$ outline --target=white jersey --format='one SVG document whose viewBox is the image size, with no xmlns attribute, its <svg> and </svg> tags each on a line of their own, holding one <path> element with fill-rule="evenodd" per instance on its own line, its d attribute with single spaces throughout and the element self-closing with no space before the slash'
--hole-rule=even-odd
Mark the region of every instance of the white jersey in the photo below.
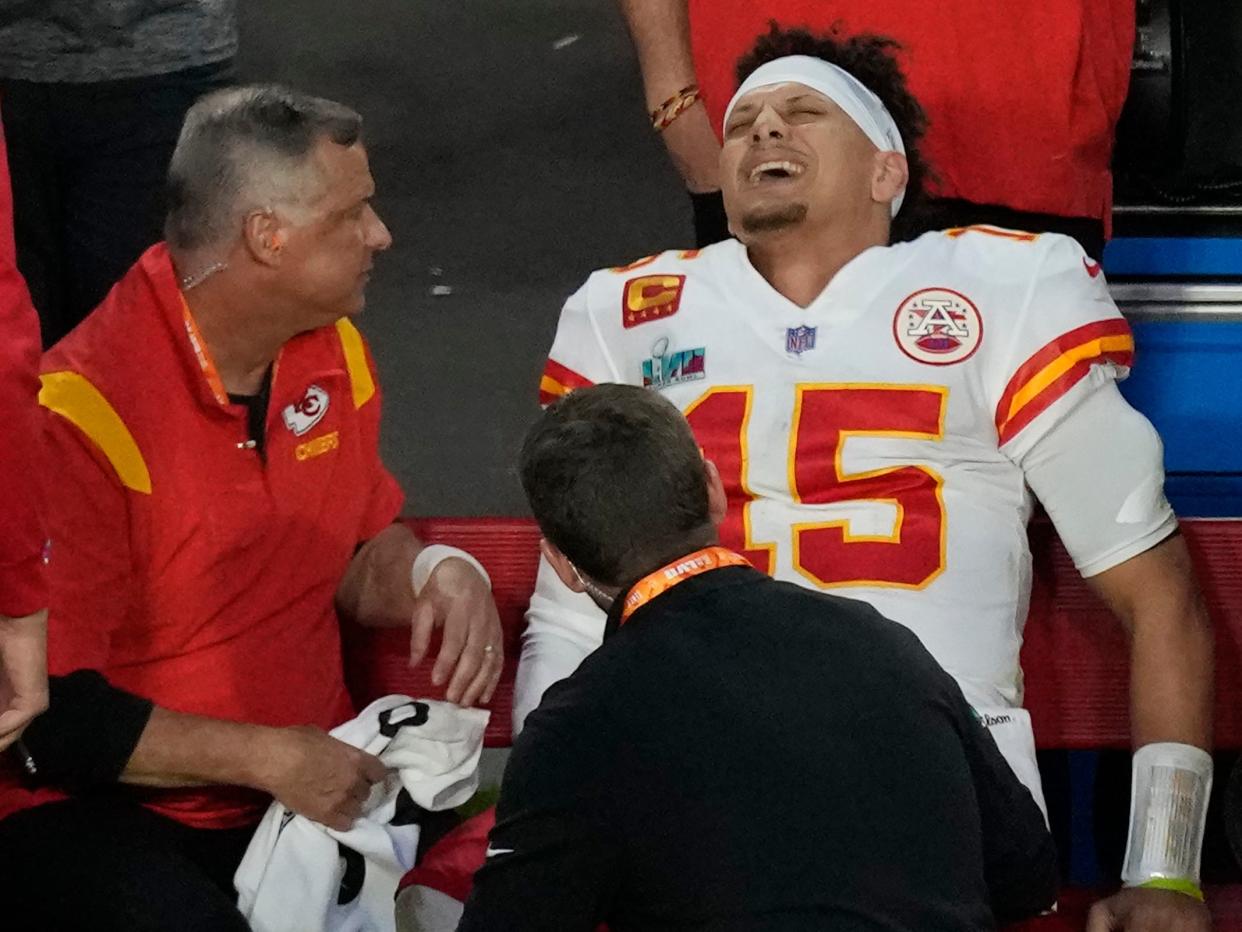
<svg viewBox="0 0 1242 932">
<path fill-rule="evenodd" d="M 1134 342 L 1096 264 L 1068 237 L 976 227 L 924 235 L 914 242 L 868 249 L 848 263 L 806 309 L 786 300 L 751 266 L 745 248 L 733 239 L 699 251 L 662 253 L 626 267 L 596 272 L 565 305 L 540 390 L 543 402 L 588 383 L 623 382 L 658 390 L 684 411 L 706 455 L 719 469 L 731 504 L 721 540 L 777 578 L 869 601 L 885 615 L 911 628 L 980 710 L 1021 705 L 1019 654 L 1030 589 L 1031 560 L 1025 528 L 1034 503 L 1024 480 L 1023 456 L 1084 397 L 1127 375 Z M 1151 546 L 1154 527 L 1142 526 L 1128 543 L 1097 553 L 1071 553 L 1083 574 L 1098 573 Z M 543 572 L 531 614 L 538 615 L 553 574 Z"/>
<path fill-rule="evenodd" d="M 478 709 L 464 709 L 450 703 L 394 695 L 375 700 L 354 719 L 332 730 L 332 736 L 378 757 L 389 770 L 389 778 L 373 786 L 362 813 L 347 832 L 337 831 L 293 813 L 279 802 L 273 802 L 255 832 L 234 877 L 239 908 L 253 932 L 384 932 L 396 929 L 392 903 L 402 876 L 413 867 L 420 835 L 419 812 L 448 810 L 469 800 L 478 786 L 478 766 L 489 713 Z"/>
</svg>

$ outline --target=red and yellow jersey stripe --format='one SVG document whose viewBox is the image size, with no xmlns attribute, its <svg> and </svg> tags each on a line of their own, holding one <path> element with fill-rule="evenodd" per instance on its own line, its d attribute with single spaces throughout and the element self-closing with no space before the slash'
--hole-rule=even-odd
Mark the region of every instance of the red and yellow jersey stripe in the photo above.
<svg viewBox="0 0 1242 932">
<path fill-rule="evenodd" d="M 576 389 L 590 386 L 594 384 L 591 380 L 558 363 L 550 358 L 546 364 L 540 383 L 539 396 L 539 404 L 547 405 Z"/>
<path fill-rule="evenodd" d="M 1010 380 L 997 406 L 995 420 L 1000 444 L 1005 444 L 1088 374 L 1092 365 L 1106 363 L 1129 367 L 1132 363 L 1134 344 L 1129 326 L 1122 318 L 1086 324 L 1068 332 L 1047 344 L 1028 359 Z"/>
</svg>

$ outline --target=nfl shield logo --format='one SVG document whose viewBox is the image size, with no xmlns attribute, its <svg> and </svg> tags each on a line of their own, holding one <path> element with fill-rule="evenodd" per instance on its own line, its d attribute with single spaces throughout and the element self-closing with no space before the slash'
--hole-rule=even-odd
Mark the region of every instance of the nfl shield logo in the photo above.
<svg viewBox="0 0 1242 932">
<path fill-rule="evenodd" d="M 786 332 L 786 351 L 795 355 L 800 355 L 804 352 L 815 348 L 817 327 L 803 326 L 788 328 Z"/>
</svg>

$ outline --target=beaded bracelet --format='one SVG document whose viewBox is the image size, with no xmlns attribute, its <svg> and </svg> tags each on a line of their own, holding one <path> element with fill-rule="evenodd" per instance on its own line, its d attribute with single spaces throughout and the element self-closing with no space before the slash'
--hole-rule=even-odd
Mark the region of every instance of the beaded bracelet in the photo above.
<svg viewBox="0 0 1242 932">
<path fill-rule="evenodd" d="M 690 84 L 680 90 L 651 111 L 650 116 L 653 128 L 657 132 L 661 132 L 674 122 L 680 115 L 700 100 L 700 90 L 697 84 Z"/>
</svg>

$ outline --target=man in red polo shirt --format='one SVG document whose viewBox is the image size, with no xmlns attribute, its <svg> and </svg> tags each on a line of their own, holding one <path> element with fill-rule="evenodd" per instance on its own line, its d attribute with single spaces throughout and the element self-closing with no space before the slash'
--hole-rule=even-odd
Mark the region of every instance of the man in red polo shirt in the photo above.
<svg viewBox="0 0 1242 932">
<path fill-rule="evenodd" d="M 367 347 L 350 319 L 361 311 L 373 257 L 392 241 L 369 202 L 374 192 L 356 113 L 340 105 L 273 87 L 248 87 L 210 94 L 190 110 L 171 164 L 166 243 L 151 248 L 88 319 L 44 357 L 41 395 L 55 475 L 49 494 L 52 589 L 49 667 L 54 674 L 50 710 L 28 731 L 20 762 L 32 777 L 21 787 L 11 766 L 0 791 L 0 902 L 39 919 L 38 928 L 244 929 L 232 900 L 231 878 L 254 826 L 271 799 L 328 826 L 347 830 L 384 768 L 377 759 L 328 736 L 324 730 L 352 716 L 341 663 L 339 622 L 412 626 L 411 663 L 421 660 L 434 626 L 445 629 L 433 679 L 448 683 L 448 698 L 468 704 L 489 699 L 501 669 L 499 624 L 485 575 L 468 554 L 422 545 L 397 524 L 402 494 L 378 457 L 380 397 Z"/>
<path fill-rule="evenodd" d="M 736 63 L 774 19 L 782 26 L 890 36 L 902 44 L 901 63 L 913 94 L 925 108 L 929 123 L 922 150 L 935 176 L 923 218 L 911 217 L 913 231 L 985 223 L 1040 232 L 1072 234 L 1098 260 L 1111 211 L 1113 134 L 1126 96 L 1135 28 L 1135 0 L 1052 0 L 1037 4 L 1000 4 L 986 0 L 954 0 L 944 3 L 905 0 L 618 0 L 635 41 L 649 111 L 693 198 L 700 246 L 728 236 L 716 173 L 723 111 L 737 86 Z"/>
<path fill-rule="evenodd" d="M 45 652 L 47 596 L 42 558 L 45 536 L 41 525 L 38 482 L 39 426 L 36 397 L 38 388 L 39 324 L 26 285 L 16 267 L 10 186 L 4 139 L 0 131 L 0 422 L 6 426 L 7 440 L 0 452 L 0 485 L 5 491 L 0 513 L 0 752 L 17 740 L 30 721 L 46 707 L 47 695 Z"/>
</svg>

